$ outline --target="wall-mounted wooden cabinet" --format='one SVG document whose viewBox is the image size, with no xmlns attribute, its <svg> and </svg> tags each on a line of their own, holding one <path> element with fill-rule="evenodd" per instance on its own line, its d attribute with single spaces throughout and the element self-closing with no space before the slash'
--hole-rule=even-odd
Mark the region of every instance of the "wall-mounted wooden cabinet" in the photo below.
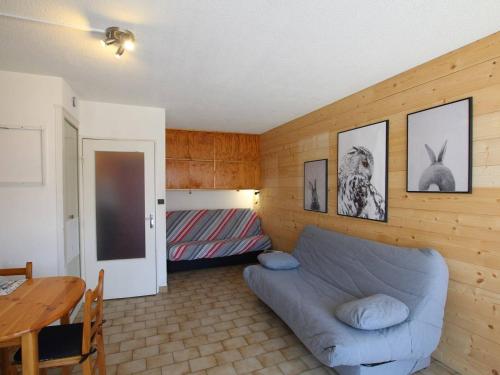
<svg viewBox="0 0 500 375">
<path fill-rule="evenodd" d="M 227 161 L 215 161 L 215 189 L 242 189 L 250 187 L 256 190 L 260 185 L 260 166 L 258 161 L 243 161 L 239 162 Z"/>
<path fill-rule="evenodd" d="M 215 150 L 214 159 L 221 161 L 257 161 L 260 157 L 260 141 L 258 135 L 254 135 L 231 133 L 215 133 L 214 138 L 214 142 Z"/>
<path fill-rule="evenodd" d="M 214 184 L 214 169 L 213 162 L 209 161 L 186 160 L 166 159 L 167 181 L 167 189 L 212 189 Z"/>
<path fill-rule="evenodd" d="M 167 158 L 185 160 L 214 160 L 214 134 L 209 132 L 202 132 L 178 130 L 166 130 L 166 136 Z"/>
<path fill-rule="evenodd" d="M 166 189 L 258 189 L 260 185 L 260 140 L 258 135 L 193 131 L 167 129 L 165 137 L 166 143 Z"/>
</svg>

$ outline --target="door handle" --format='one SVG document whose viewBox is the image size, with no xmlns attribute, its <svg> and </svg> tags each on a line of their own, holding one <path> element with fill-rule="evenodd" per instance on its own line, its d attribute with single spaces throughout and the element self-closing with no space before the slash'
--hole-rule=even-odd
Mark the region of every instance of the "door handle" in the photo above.
<svg viewBox="0 0 500 375">
<path fill-rule="evenodd" d="M 150 228 L 154 228 L 155 223 L 155 219 L 153 214 L 150 214 L 149 216 L 145 218 L 145 220 L 149 220 L 149 224 Z"/>
</svg>

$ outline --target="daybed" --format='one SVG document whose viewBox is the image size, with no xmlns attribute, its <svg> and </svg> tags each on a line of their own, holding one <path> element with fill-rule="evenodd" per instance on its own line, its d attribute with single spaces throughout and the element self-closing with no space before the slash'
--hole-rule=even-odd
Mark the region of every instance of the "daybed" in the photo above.
<svg viewBox="0 0 500 375">
<path fill-rule="evenodd" d="M 194 210 L 170 211 L 166 213 L 167 245 L 167 267 L 170 272 L 224 265 L 256 262 L 257 255 L 271 247 L 271 239 L 262 232 L 260 220 L 254 211 L 250 209 L 216 209 L 212 210 Z"/>
<path fill-rule="evenodd" d="M 324 364 L 333 368 L 342 375 L 404 375 L 413 373 L 429 365 L 431 355 L 438 345 L 442 327 L 448 280 L 448 269 L 442 256 L 436 250 L 401 248 L 361 239 L 309 226 L 301 234 L 293 254 L 301 264 L 298 268 L 291 270 L 269 270 L 260 265 L 248 266 L 244 271 L 244 277 L 249 286 L 261 300 L 276 312 L 315 356 Z M 399 299 L 410 308 L 410 315 L 405 322 L 389 328 L 374 330 L 364 330 L 353 328 L 334 317 L 336 308 L 343 303 L 380 293 Z"/>
</svg>

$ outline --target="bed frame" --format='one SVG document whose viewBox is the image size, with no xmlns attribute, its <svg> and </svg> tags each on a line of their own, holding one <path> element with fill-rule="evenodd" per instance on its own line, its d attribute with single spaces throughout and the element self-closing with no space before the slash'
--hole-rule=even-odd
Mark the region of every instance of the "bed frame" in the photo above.
<svg viewBox="0 0 500 375">
<path fill-rule="evenodd" d="M 202 259 L 173 261 L 167 260 L 167 272 L 171 273 L 192 270 L 225 266 L 229 266 L 233 265 L 257 263 L 257 256 L 263 252 L 262 250 L 260 251 L 253 251 L 242 254 L 223 257 Z"/>
</svg>

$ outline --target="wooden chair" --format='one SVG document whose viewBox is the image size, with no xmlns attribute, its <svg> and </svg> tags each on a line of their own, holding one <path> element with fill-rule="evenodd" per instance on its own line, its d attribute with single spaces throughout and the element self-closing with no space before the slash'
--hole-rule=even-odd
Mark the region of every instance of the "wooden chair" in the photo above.
<svg viewBox="0 0 500 375">
<path fill-rule="evenodd" d="M 93 290 L 87 290 L 85 297 L 83 319 L 82 323 L 65 324 L 56 326 L 50 326 L 41 330 L 39 334 L 39 368 L 43 374 L 46 369 L 61 367 L 66 370 L 70 371 L 73 366 L 80 364 L 82 368 L 83 375 L 88 375 L 95 374 L 97 370 L 100 375 L 106 375 L 104 344 L 102 327 L 103 321 L 103 290 L 104 272 L 102 269 L 99 274 L 98 286 Z M 14 363 L 18 365 L 22 364 L 21 350 L 18 350 L 14 356 Z"/>
<path fill-rule="evenodd" d="M 25 276 L 27 280 L 32 278 L 32 262 L 27 262 L 25 267 L 23 268 L 18 268 L 0 269 L 0 276 L 14 276 L 16 275 Z"/>
<path fill-rule="evenodd" d="M 15 340 L 11 341 L 5 342 L 0 342 L 0 358 L 1 364 L 2 374 L 8 375 L 12 374 L 12 369 L 10 366 L 11 357 L 16 348 L 20 345 L 20 340 Z M 25 268 L 18 268 L 0 269 L 0 276 L 25 276 L 26 279 L 32 279 L 32 262 L 27 262 Z"/>
</svg>

